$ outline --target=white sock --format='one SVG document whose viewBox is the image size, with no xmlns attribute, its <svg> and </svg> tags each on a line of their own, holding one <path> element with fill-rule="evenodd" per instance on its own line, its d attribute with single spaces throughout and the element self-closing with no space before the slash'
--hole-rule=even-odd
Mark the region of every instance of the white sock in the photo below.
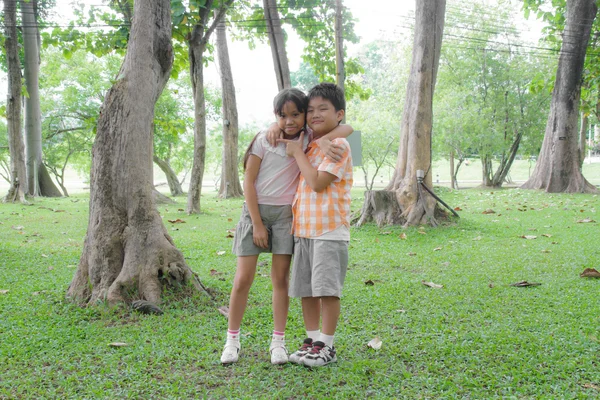
<svg viewBox="0 0 600 400">
<path fill-rule="evenodd" d="M 330 347 L 333 347 L 334 337 L 334 335 L 327 335 L 323 333 L 321 333 L 319 337 L 319 341 L 323 342 L 326 345 Z"/>
<path fill-rule="evenodd" d="M 285 340 L 285 336 L 284 332 L 282 332 L 274 330 L 272 336 L 272 341 L 283 341 Z"/>
<path fill-rule="evenodd" d="M 311 331 L 307 330 L 306 332 L 307 338 L 309 338 L 313 340 L 313 341 L 317 341 L 319 339 L 320 335 L 320 331 L 318 330 Z"/>
<path fill-rule="evenodd" d="M 227 343 L 236 344 L 238 348 L 239 347 L 240 339 L 240 330 L 241 329 L 233 330 L 228 329 L 227 334 Z"/>
</svg>

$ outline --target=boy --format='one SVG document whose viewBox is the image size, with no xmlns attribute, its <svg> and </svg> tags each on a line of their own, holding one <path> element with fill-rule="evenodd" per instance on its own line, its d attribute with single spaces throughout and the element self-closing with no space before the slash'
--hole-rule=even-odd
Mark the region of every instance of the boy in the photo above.
<svg viewBox="0 0 600 400">
<path fill-rule="evenodd" d="M 298 144 L 303 141 L 279 140 L 287 144 L 286 153 L 295 158 L 300 169 L 301 175 L 293 206 L 295 247 L 290 288 L 290 297 L 302 297 L 302 309 L 307 336 L 302 347 L 288 358 L 292 362 L 312 367 L 326 365 L 337 360 L 333 341 L 340 313 L 340 298 L 348 263 L 348 256 L 350 205 L 350 191 L 353 180 L 350 147 L 346 139 L 335 139 L 331 142 L 340 145 L 344 148 L 341 159 L 335 162 L 326 158 L 315 141 L 338 126 L 345 114 L 345 100 L 343 91 L 335 84 L 321 83 L 311 89 L 308 95 L 307 123 L 313 131 L 314 139 L 310 144 L 306 155 Z M 323 323 L 319 333 L 319 322 Z"/>
</svg>

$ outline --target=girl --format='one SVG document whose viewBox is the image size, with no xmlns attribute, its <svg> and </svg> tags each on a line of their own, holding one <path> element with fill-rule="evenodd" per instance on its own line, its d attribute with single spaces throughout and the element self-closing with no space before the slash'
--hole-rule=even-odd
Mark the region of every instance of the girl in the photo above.
<svg viewBox="0 0 600 400">
<path fill-rule="evenodd" d="M 253 139 L 244 157 L 244 187 L 245 201 L 240 220 L 236 228 L 233 251 L 237 256 L 237 267 L 230 299 L 227 339 L 221 358 L 223 364 L 237 363 L 240 349 L 240 327 L 247 303 L 249 291 L 254 279 L 259 254 L 263 252 L 272 252 L 271 278 L 273 289 L 272 295 L 274 328 L 270 349 L 271 364 L 285 364 L 288 360 L 288 353 L 285 346 L 284 335 L 289 305 L 288 290 L 290 261 L 293 252 L 294 240 L 291 233 L 292 219 L 291 207 L 297 187 L 300 171 L 293 157 L 287 157 L 284 143 L 273 147 L 268 142 L 269 132 L 262 131 Z M 308 98 L 302 91 L 293 88 L 282 90 L 274 99 L 274 111 L 277 121 L 274 127 L 286 139 L 297 139 L 305 127 Z M 340 125 L 325 138 L 347 137 L 353 132 L 349 125 Z M 324 140 L 323 145 L 329 148 L 329 154 L 332 158 L 337 156 L 334 147 Z M 304 148 L 306 148 L 310 134 L 305 139 Z"/>
</svg>

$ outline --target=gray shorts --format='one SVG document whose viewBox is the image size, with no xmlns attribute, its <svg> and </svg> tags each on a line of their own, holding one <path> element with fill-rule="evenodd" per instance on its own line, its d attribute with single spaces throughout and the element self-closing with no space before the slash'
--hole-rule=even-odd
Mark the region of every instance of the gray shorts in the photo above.
<svg viewBox="0 0 600 400">
<path fill-rule="evenodd" d="M 326 297 L 330 296 L 340 298 L 348 264 L 348 242 L 301 238 L 295 237 L 295 248 L 289 292 L 289 297 Z"/>
<path fill-rule="evenodd" d="M 291 233 L 292 221 L 293 219 L 291 205 L 276 206 L 274 205 L 263 205 L 259 204 L 259 211 L 264 225 L 268 232 L 268 236 L 269 248 L 263 248 L 256 246 L 253 241 L 253 227 L 251 218 L 246 203 L 244 203 L 242 212 L 239 223 L 237 224 L 232 251 L 236 256 L 245 256 L 256 255 L 263 253 L 284 254 L 289 255 L 293 254 L 294 244 L 294 239 Z"/>
</svg>

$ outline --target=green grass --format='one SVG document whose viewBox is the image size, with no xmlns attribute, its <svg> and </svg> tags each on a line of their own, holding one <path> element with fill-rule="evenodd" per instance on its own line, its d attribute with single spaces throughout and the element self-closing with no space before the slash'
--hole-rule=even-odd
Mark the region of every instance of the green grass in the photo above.
<svg viewBox="0 0 600 400">
<path fill-rule="evenodd" d="M 587 217 L 599 221 L 600 198 L 592 195 L 552 195 L 515 189 L 450 191 L 439 187 L 436 192 L 452 207 L 460 207 L 461 220 L 436 228 L 365 227 L 352 230 L 351 260 L 342 301 L 342 314 L 336 339 L 340 362 L 314 371 L 294 365 L 270 366 L 267 353 L 271 324 L 269 265 L 259 267 L 242 328 L 242 354 L 238 364 L 223 368 L 219 362 L 227 321 L 216 309 L 227 304 L 236 265 L 227 231 L 238 221 L 241 200 L 217 200 L 211 193 L 203 196 L 204 215 L 188 216 L 181 211 L 186 199 L 180 198 L 175 206 L 159 207 L 170 232 L 191 266 L 216 296 L 217 302 L 188 288 L 185 293 L 165 293 L 163 316 L 145 316 L 125 310 L 104 307 L 80 308 L 63 298 L 78 262 L 86 230 L 88 199 L 84 196 L 65 199 L 39 199 L 31 206 L 0 204 L 0 290 L 9 290 L 0 296 L 0 398 L 367 398 L 597 398 L 600 394 L 600 280 L 581 279 L 578 274 L 586 267 L 600 269 L 599 222 L 577 223 Z M 298 300 L 292 300 L 287 335 L 290 348 L 300 344 L 304 334 Z M 543 283 L 538 287 L 518 288 L 508 285 L 521 280 Z M 378 336 L 384 344 L 378 352 L 367 347 L 368 341 Z M 361 190 L 356 190 L 353 209 L 362 206 Z M 431 281 L 445 286 L 441 289 L 427 288 L 420 281 Z M 128 342 L 128 347 L 110 348 L 110 342 Z M 184 219 L 187 223 L 171 225 L 166 219 Z M 495 214 L 481 213 L 490 208 Z M 520 236 L 537 236 L 529 240 Z"/>
</svg>

